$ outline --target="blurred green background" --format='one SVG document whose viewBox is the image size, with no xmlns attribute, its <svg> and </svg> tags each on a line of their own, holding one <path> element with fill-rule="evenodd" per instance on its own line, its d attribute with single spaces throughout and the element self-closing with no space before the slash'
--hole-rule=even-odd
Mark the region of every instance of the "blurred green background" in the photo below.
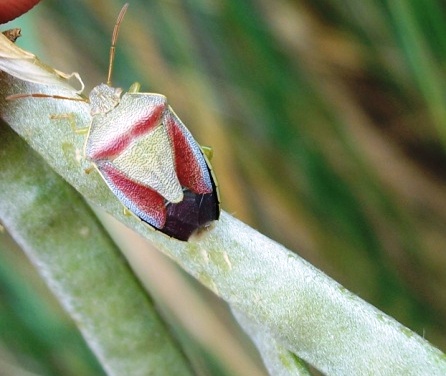
<svg viewBox="0 0 446 376">
<path fill-rule="evenodd" d="M 219 180 L 223 209 L 293 250 L 357 294 L 446 351 L 446 113 L 446 6 L 443 1 L 405 0 L 132 0 L 121 28 L 112 84 L 125 88 L 139 80 L 143 91 L 162 93 L 199 142 L 214 148 L 213 166 Z M 5 233 L 0 236 L 0 361 L 11 366 L 26 358 L 26 369 L 45 375 L 98 374 L 99 368 L 71 324 L 45 289 L 34 283 L 38 278 L 24 256 L 19 253 Z M 38 55 L 46 63 L 65 72 L 79 71 L 87 87 L 86 92 L 106 79 L 111 33 L 123 1 L 109 0 L 58 1 L 45 0 L 29 13 L 9 25 L 23 27 L 18 45 Z M 225 308 L 207 292 L 198 292 L 217 313 Z M 223 368 L 204 368 L 203 374 L 228 374 Z M 26 317 L 24 306 L 33 307 L 33 317 Z M 52 325 L 52 336 L 41 328 Z"/>
</svg>

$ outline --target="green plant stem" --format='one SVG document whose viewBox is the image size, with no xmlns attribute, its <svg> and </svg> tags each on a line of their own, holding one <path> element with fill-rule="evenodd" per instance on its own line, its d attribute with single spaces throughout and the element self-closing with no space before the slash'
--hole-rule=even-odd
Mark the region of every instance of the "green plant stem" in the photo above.
<svg viewBox="0 0 446 376">
<path fill-rule="evenodd" d="M 275 339 L 260 325 L 250 320 L 240 312 L 233 310 L 233 313 L 238 322 L 249 335 L 257 346 L 265 365 L 268 370 L 270 375 L 279 376 L 307 376 L 311 375 L 305 363 L 284 347 Z"/>
</svg>

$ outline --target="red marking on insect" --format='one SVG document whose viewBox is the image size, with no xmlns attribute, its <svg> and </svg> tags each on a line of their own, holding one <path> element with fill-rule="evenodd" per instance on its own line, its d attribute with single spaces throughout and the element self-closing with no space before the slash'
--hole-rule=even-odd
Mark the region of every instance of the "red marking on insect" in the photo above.
<svg viewBox="0 0 446 376">
<path fill-rule="evenodd" d="M 164 111 L 166 111 L 167 105 L 166 98 L 158 94 L 139 94 L 144 97 L 134 100 L 135 96 L 128 100 L 128 94 L 124 94 L 125 101 L 120 100 L 120 104 L 108 112 L 98 112 L 94 114 L 89 136 L 87 140 L 87 156 L 89 160 L 93 161 L 105 158 L 109 159 L 118 155 L 126 150 L 138 138 L 150 133 L 155 127 L 160 125 Z M 90 102 L 95 102 L 104 100 L 104 89 L 108 88 L 106 84 L 101 84 L 92 90 L 90 94 Z"/>
<path fill-rule="evenodd" d="M 141 184 L 138 184 L 128 179 L 125 175 L 115 168 L 109 163 L 104 163 L 97 166 L 102 175 L 106 180 L 110 184 L 113 186 L 113 191 L 122 202 L 126 202 L 129 209 L 133 208 L 136 213 L 142 212 L 138 215 L 142 218 L 147 217 L 151 221 L 152 225 L 158 228 L 162 228 L 166 221 L 166 209 L 164 199 L 155 191 Z"/>
<path fill-rule="evenodd" d="M 167 118 L 167 125 L 170 139 L 175 140 L 174 146 L 177 169 L 177 175 L 181 184 L 187 187 L 193 187 L 197 193 L 210 193 L 213 189 L 211 179 L 203 179 L 203 168 L 204 164 L 201 160 L 196 158 L 197 151 L 188 146 L 188 142 L 194 142 L 190 138 L 188 139 L 187 134 L 181 122 L 171 110 Z"/>
</svg>

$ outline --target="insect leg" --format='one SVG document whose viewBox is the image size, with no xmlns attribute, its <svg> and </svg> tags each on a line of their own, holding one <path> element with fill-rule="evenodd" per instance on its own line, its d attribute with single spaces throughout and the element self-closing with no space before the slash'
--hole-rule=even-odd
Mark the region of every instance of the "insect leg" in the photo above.
<svg viewBox="0 0 446 376">
<path fill-rule="evenodd" d="M 133 83 L 130 87 L 128 91 L 130 93 L 138 93 L 140 90 L 140 83 L 136 82 L 134 83 Z"/>
<path fill-rule="evenodd" d="M 82 128 L 78 128 L 76 124 L 76 120 L 75 115 L 74 113 L 67 113 L 65 114 L 55 114 L 50 116 L 50 119 L 55 120 L 66 120 L 68 121 L 73 132 L 77 134 L 84 134 L 88 133 L 90 126 L 87 126 Z"/>
<path fill-rule="evenodd" d="M 202 151 L 208 160 L 211 161 L 213 157 L 213 149 L 211 147 L 200 145 L 200 147 Z"/>
</svg>

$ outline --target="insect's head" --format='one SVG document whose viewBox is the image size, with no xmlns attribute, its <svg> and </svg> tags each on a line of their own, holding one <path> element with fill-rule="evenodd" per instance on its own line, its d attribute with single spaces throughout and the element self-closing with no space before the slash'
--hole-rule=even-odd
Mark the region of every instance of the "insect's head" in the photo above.
<svg viewBox="0 0 446 376">
<path fill-rule="evenodd" d="M 104 114 L 110 111 L 116 107 L 119 103 L 122 90 L 121 88 L 114 88 L 103 83 L 93 88 L 89 95 L 90 111 L 91 115 L 93 116 L 100 113 Z"/>
</svg>

